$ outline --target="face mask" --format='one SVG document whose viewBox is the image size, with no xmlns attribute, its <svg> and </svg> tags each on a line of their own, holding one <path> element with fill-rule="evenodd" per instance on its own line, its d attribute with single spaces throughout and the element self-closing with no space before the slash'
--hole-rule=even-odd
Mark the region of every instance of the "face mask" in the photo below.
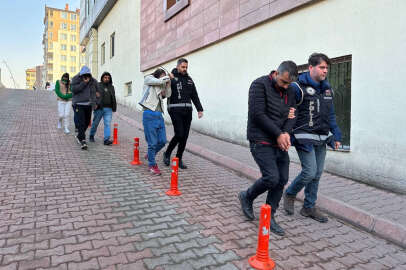
<svg viewBox="0 0 406 270">
<path fill-rule="evenodd" d="M 63 79 L 62 78 L 62 82 L 66 84 L 68 81 L 69 80 Z"/>
</svg>

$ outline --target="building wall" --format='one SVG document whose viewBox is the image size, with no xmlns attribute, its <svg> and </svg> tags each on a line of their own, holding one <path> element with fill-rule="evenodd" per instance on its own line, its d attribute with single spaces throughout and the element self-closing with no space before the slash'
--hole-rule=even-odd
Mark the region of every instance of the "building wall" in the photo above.
<svg viewBox="0 0 406 270">
<path fill-rule="evenodd" d="M 140 27 L 140 1 L 124 0 L 119 0 L 113 7 L 98 27 L 98 43 L 97 47 L 98 51 L 98 81 L 102 72 L 107 71 L 111 73 L 116 91 L 116 95 L 120 103 L 134 106 L 139 100 L 139 95 L 141 94 L 143 82 L 143 76 L 140 70 L 140 35 L 139 31 Z M 115 33 L 115 53 L 114 57 L 110 57 L 110 48 L 111 44 L 110 40 L 112 33 Z M 101 56 L 101 45 L 105 43 L 105 63 L 102 65 Z M 127 96 L 126 83 L 132 82 L 132 95 Z"/>
<path fill-rule="evenodd" d="M 315 1 L 316 0 L 189 0 L 189 5 L 179 13 L 165 22 L 163 9 L 165 1 L 159 0 L 142 0 L 141 25 L 141 66 L 142 70 L 148 69 L 162 62 L 167 61 L 221 40 L 236 33 L 249 28 L 268 19 L 273 18 L 293 9 Z"/>
<path fill-rule="evenodd" d="M 329 0 L 315 2 L 237 34 L 213 45 L 186 55 L 189 61 L 189 71 L 195 82 L 205 111 L 204 119 L 192 121 L 193 128 L 212 135 L 246 145 L 247 98 L 249 85 L 256 78 L 276 68 L 281 61 L 289 59 L 304 65 L 312 52 L 322 52 L 332 57 L 352 55 L 351 140 L 351 152 L 328 152 L 326 167 L 331 172 L 401 192 L 406 193 L 406 144 L 405 139 L 404 117 L 401 109 L 406 98 L 406 92 L 400 87 L 406 74 L 405 69 L 388 67 L 401 67 L 406 65 L 406 57 L 404 50 L 406 43 L 405 21 L 402 14 L 406 7 L 406 2 L 402 0 L 388 0 L 384 5 L 378 1 Z M 175 61 L 163 63 L 165 67 L 175 67 Z M 292 158 L 298 160 L 293 150 Z"/>
</svg>

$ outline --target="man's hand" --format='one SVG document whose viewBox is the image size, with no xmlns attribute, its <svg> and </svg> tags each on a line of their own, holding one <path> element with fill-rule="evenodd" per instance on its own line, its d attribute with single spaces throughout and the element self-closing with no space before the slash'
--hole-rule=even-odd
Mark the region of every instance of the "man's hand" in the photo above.
<svg viewBox="0 0 406 270">
<path fill-rule="evenodd" d="M 175 76 L 171 73 L 169 73 L 170 80 L 171 79 L 175 78 L 173 77 Z"/>
<path fill-rule="evenodd" d="M 294 119 L 295 117 L 295 111 L 296 109 L 292 107 L 291 107 L 289 111 L 288 118 L 289 119 Z"/>
<path fill-rule="evenodd" d="M 96 97 L 99 98 L 100 97 L 100 93 L 98 92 L 96 92 Z"/>
<path fill-rule="evenodd" d="M 203 117 L 203 112 L 201 111 L 202 112 L 198 112 L 198 117 L 199 119 Z"/>
<path fill-rule="evenodd" d="M 335 141 L 335 150 L 338 150 L 340 148 L 341 144 L 339 141 Z"/>
<path fill-rule="evenodd" d="M 277 139 L 277 143 L 279 148 L 284 151 L 288 151 L 288 150 L 291 145 L 290 141 L 290 137 L 288 133 L 281 133 Z"/>
</svg>

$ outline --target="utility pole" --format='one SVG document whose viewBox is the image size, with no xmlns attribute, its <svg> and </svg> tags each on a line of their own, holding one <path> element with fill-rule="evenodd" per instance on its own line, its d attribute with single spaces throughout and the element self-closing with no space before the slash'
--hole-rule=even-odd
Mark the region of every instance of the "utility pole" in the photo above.
<svg viewBox="0 0 406 270">
<path fill-rule="evenodd" d="M 10 74 L 10 76 L 13 82 L 15 90 L 16 89 L 20 86 L 16 83 L 16 82 L 13 75 L 11 70 L 6 61 L 3 59 L 3 62 L 8 70 Z"/>
</svg>

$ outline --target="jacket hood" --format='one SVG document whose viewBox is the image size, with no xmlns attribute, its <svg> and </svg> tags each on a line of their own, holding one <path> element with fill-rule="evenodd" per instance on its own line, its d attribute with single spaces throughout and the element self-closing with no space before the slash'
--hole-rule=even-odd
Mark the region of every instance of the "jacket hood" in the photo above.
<svg viewBox="0 0 406 270">
<path fill-rule="evenodd" d="M 190 75 L 187 73 L 185 75 L 178 72 L 177 68 L 173 68 L 175 69 L 172 69 L 172 73 L 175 77 L 179 77 L 183 76 L 186 77 Z"/>
<path fill-rule="evenodd" d="M 91 71 L 89 67 L 85 66 L 83 66 L 80 71 L 79 74 L 81 76 L 87 74 L 91 74 Z"/>
<path fill-rule="evenodd" d="M 100 78 L 100 82 L 103 83 L 103 77 L 106 75 L 110 76 L 110 80 L 109 84 L 110 84 L 114 83 L 112 81 L 112 77 L 110 73 L 108 72 L 103 72 Z"/>
<path fill-rule="evenodd" d="M 325 92 L 323 91 L 331 88 L 331 87 L 327 79 L 324 80 L 319 83 L 318 83 L 311 78 L 309 72 L 306 72 L 299 75 L 298 82 L 303 84 L 312 86 L 312 87 L 318 91 L 320 91 Z"/>
</svg>

